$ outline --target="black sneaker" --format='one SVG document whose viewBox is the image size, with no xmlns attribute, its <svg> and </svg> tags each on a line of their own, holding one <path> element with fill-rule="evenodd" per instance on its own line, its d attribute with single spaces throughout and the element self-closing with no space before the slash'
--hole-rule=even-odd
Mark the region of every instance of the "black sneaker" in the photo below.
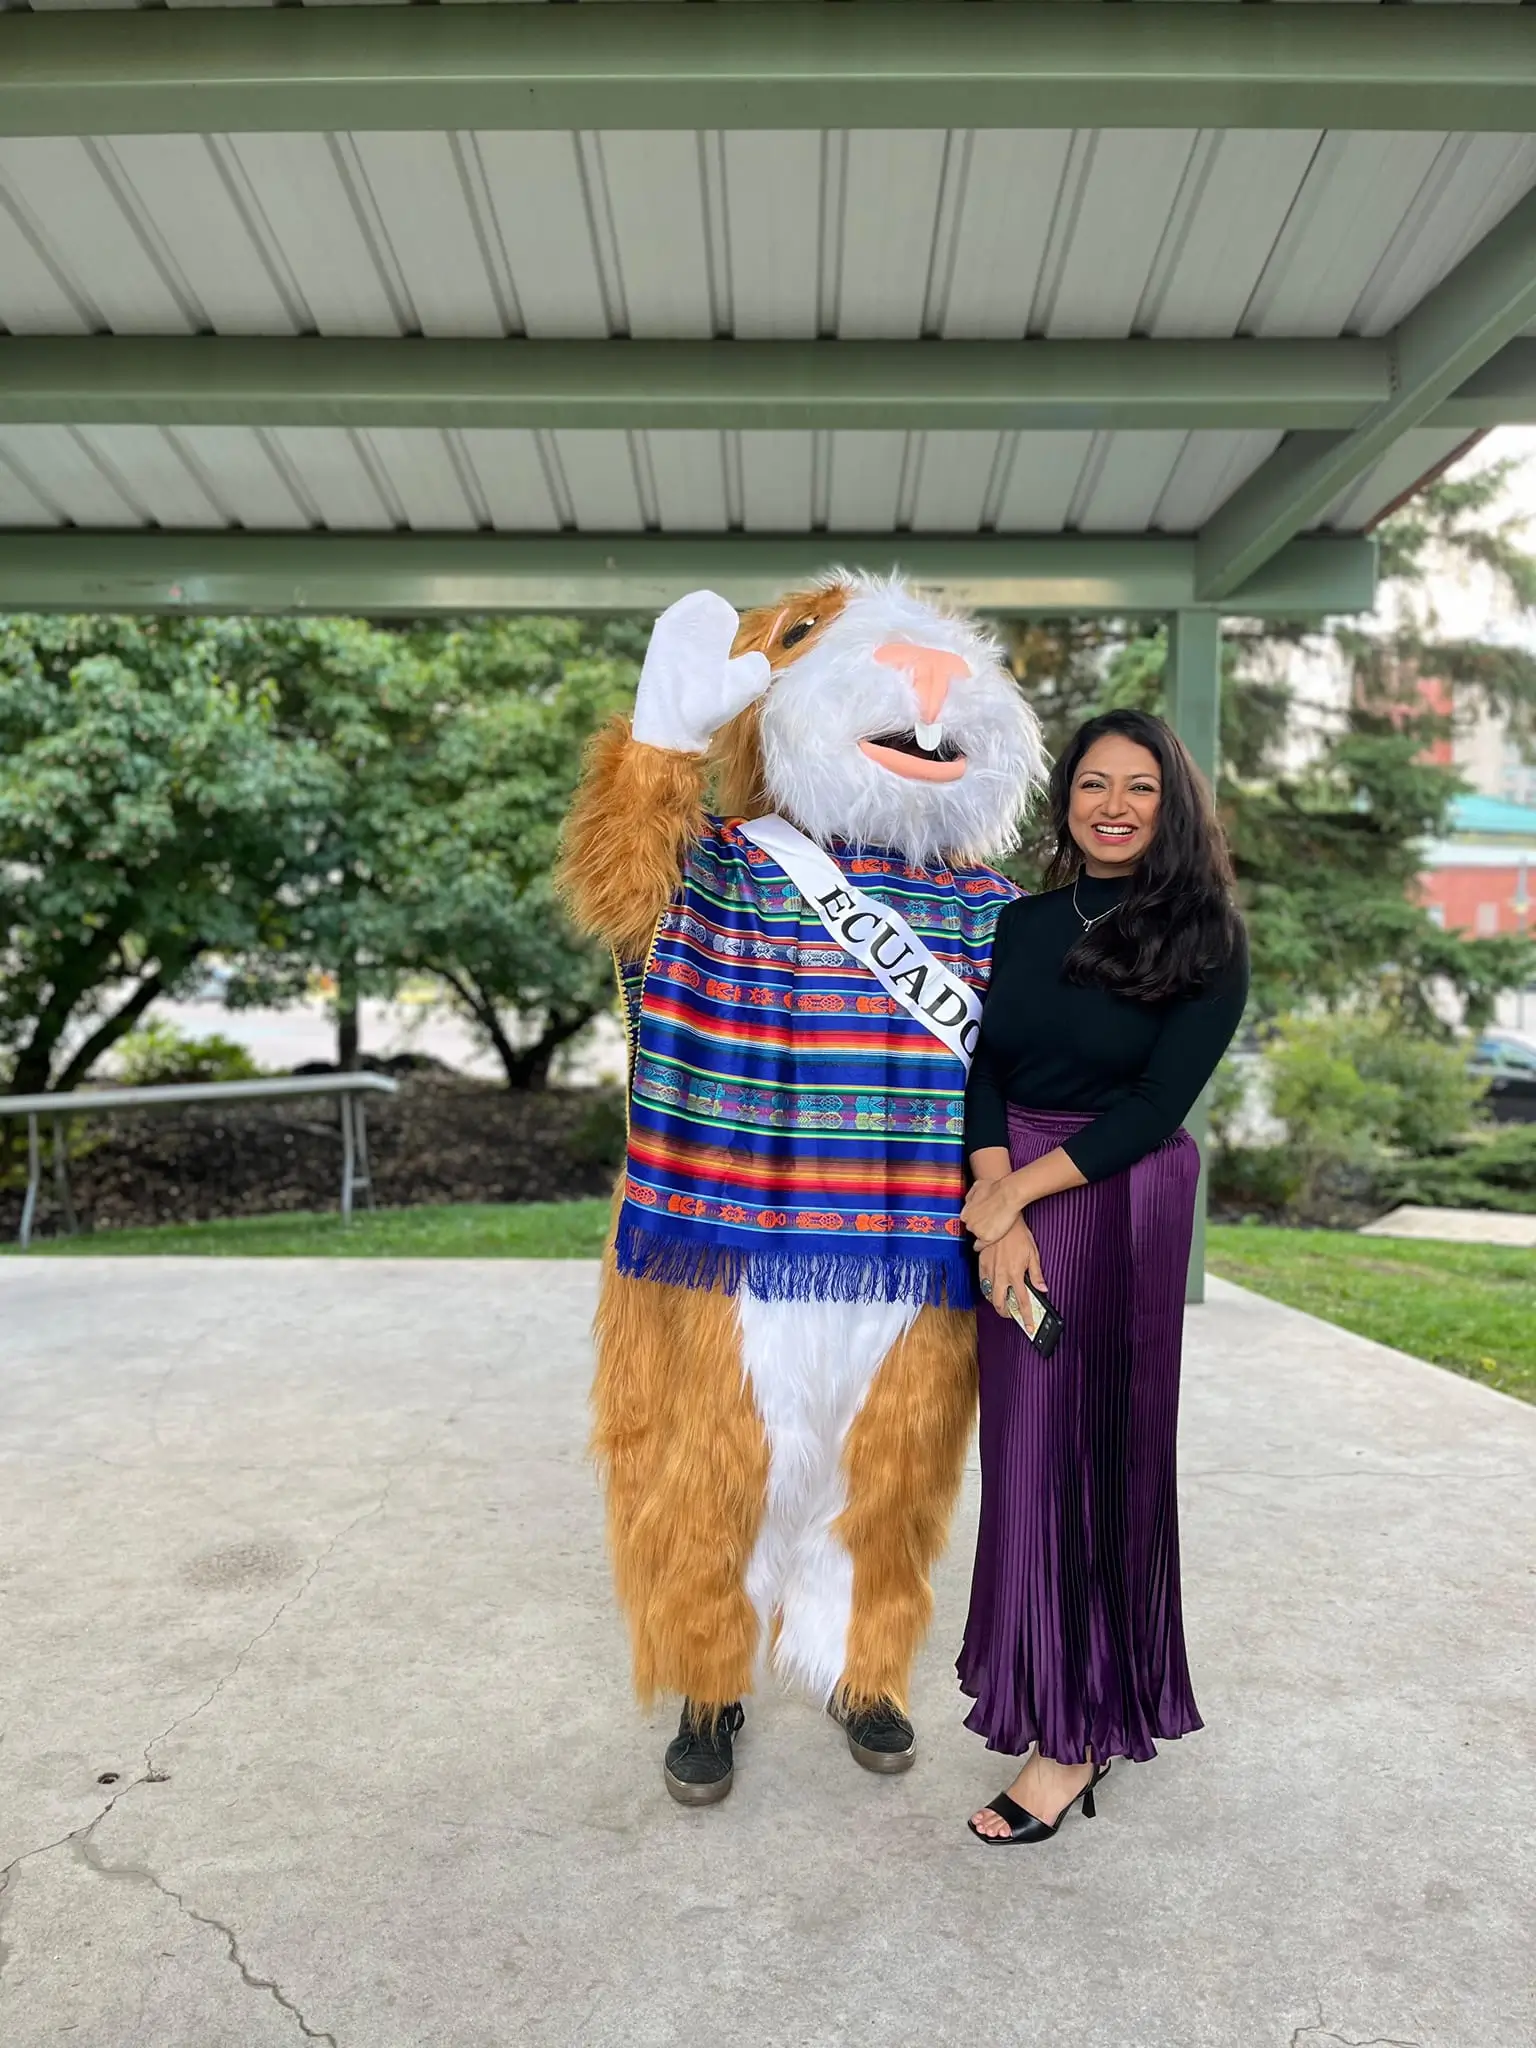
<svg viewBox="0 0 1536 2048">
<path fill-rule="evenodd" d="M 854 1709 L 833 1707 L 834 1716 L 844 1728 L 851 1753 L 862 1767 L 873 1772 L 890 1774 L 905 1771 L 915 1761 L 915 1731 L 909 1719 L 889 1700 L 881 1700 L 870 1707 Z"/>
<path fill-rule="evenodd" d="M 738 1701 L 727 1704 L 708 1723 L 696 1721 L 692 1704 L 685 1702 L 677 1735 L 665 1751 L 664 1777 L 668 1793 L 681 1804 L 700 1805 L 721 1801 L 731 1790 L 734 1772 L 733 1739 L 744 1724 L 744 1712 Z"/>
</svg>

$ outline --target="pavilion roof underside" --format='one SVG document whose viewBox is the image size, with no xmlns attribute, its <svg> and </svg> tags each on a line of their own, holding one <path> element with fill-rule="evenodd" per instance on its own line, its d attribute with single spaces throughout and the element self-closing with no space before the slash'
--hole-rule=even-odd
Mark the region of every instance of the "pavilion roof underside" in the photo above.
<svg viewBox="0 0 1536 2048">
<path fill-rule="evenodd" d="M 1536 139 L 1521 136 L 1269 131 L 857 131 L 846 132 L 479 132 L 0 139 L 0 327 L 18 337 L 311 337 L 310 348 L 366 336 L 418 351 L 435 340 L 649 343 L 924 343 L 920 372 L 948 342 L 1316 341 L 1385 335 L 1536 183 Z M 391 407 L 329 427 L 252 380 L 252 425 L 237 424 L 241 381 L 199 420 L 186 400 L 163 423 L 113 406 L 113 378 L 22 407 L 10 396 L 0 338 L 0 522 L 17 525 L 661 531 L 1193 532 L 1273 452 L 1293 414 L 1257 389 L 1243 399 L 1251 425 L 1123 428 L 1086 422 L 1055 429 L 997 427 L 902 427 L 896 403 L 871 430 L 857 389 L 811 429 L 581 425 L 584 397 L 570 396 L 567 425 L 479 426 L 469 388 L 448 375 L 433 424 L 397 426 Z M 1484 423 L 1462 414 L 1409 435 L 1311 524 L 1356 530 Z M 1182 405 L 1198 421 L 1199 387 Z"/>
<path fill-rule="evenodd" d="M 1536 16 L 1505 7 L 953 6 L 802 5 L 346 8 L 77 11 L 68 23 L 36 1 L 0 14 L 0 525 L 14 531 L 773 536 L 1176 536 L 1197 542 L 1193 589 L 1219 603 L 1300 533 L 1356 534 L 1484 428 L 1536 416 L 1536 133 L 1536 29 Z M 1108 125 L 1065 125 L 1091 105 Z"/>
</svg>

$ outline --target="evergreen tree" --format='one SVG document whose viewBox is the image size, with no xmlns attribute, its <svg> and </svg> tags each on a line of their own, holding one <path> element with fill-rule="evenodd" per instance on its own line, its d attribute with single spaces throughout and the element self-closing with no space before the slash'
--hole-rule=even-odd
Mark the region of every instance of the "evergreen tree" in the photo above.
<svg viewBox="0 0 1536 2048">
<path fill-rule="evenodd" d="M 1226 621 L 1219 800 L 1230 838 L 1253 948 L 1253 1011 L 1261 1018 L 1311 1002 L 1381 1002 L 1423 1031 L 1443 1029 L 1437 995 L 1450 987 L 1473 1025 L 1487 1018 L 1498 995 L 1533 972 L 1532 948 L 1510 938 L 1474 939 L 1436 927 L 1417 898 L 1421 845 L 1445 832 L 1451 805 L 1464 784 L 1427 755 L 1463 715 L 1492 711 L 1525 743 L 1536 748 L 1536 655 L 1508 640 L 1451 638 L 1440 631 L 1431 600 L 1434 574 L 1472 565 L 1515 612 L 1536 611 L 1536 560 L 1523 548 L 1517 524 L 1498 509 L 1513 466 L 1500 462 L 1463 476 L 1434 480 L 1381 526 L 1382 595 L 1376 615 L 1368 621 Z M 1011 662 L 1043 722 L 1049 746 L 1058 751 L 1083 718 L 1116 703 L 1163 710 L 1166 637 L 1159 621 L 1133 620 L 1034 620 L 1007 634 Z M 1306 706 L 1293 678 L 1302 664 L 1326 665 L 1342 678 L 1341 700 L 1331 713 Z M 1026 848 L 1016 871 L 1028 885 L 1038 876 L 1039 844 Z M 1422 687 L 1427 678 L 1449 685 L 1455 707 L 1447 712 Z"/>
</svg>

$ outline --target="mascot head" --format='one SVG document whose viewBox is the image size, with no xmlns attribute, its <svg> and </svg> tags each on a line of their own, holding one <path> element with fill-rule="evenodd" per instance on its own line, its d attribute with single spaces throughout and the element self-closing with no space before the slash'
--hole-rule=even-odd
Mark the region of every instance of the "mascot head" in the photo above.
<svg viewBox="0 0 1536 2048">
<path fill-rule="evenodd" d="M 993 638 L 971 621 L 920 598 L 899 581 L 834 572 L 820 586 L 743 615 L 733 652 L 761 651 L 775 672 L 766 694 L 717 735 L 721 807 L 730 815 L 778 811 L 823 845 L 834 838 L 862 846 L 894 849 L 915 865 L 996 860 L 1018 844 L 1020 818 L 1045 766 L 1039 728 Z"/>
</svg>

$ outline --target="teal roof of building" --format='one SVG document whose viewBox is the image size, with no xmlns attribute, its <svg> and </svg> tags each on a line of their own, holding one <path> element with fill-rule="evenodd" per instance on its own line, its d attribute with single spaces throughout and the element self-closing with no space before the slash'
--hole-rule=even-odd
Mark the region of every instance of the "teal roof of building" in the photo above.
<svg viewBox="0 0 1536 2048">
<path fill-rule="evenodd" d="M 1451 832 L 1457 835 L 1536 838 L 1536 808 L 1476 794 L 1459 796 L 1452 805 L 1449 824 Z"/>
</svg>

